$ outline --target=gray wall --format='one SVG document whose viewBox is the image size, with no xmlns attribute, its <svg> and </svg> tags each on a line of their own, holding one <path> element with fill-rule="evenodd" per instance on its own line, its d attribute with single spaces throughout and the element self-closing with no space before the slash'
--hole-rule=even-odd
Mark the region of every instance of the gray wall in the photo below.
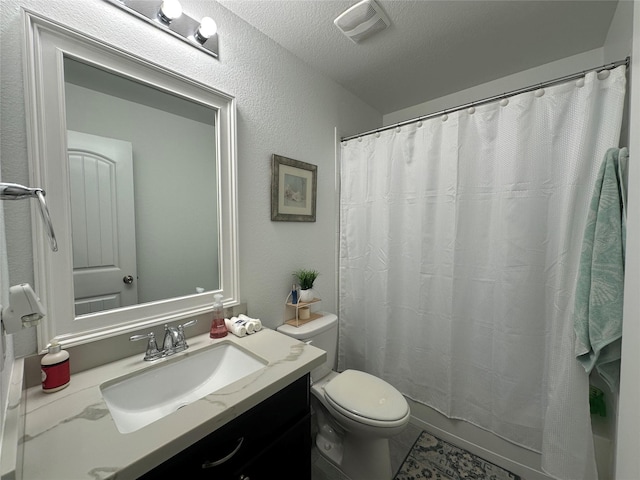
<svg viewBox="0 0 640 480">
<path fill-rule="evenodd" d="M 630 98 L 628 103 L 630 112 L 629 144 L 630 158 L 629 173 L 627 232 L 627 246 L 625 272 L 625 299 L 623 319 L 622 365 L 616 441 L 616 454 L 615 463 L 617 479 L 625 479 L 640 478 L 640 457 L 638 453 L 638 431 L 640 431 L 640 380 L 638 376 L 638 365 L 640 365 L 640 350 L 637 346 L 640 342 L 640 298 L 637 294 L 640 290 L 640 237 L 640 169 L 638 163 L 638 154 L 640 150 L 640 75 L 640 2 L 635 0 L 633 12 L 626 8 L 624 22 L 633 21 L 633 37 L 632 64 L 630 74 Z M 617 36 L 611 34 L 612 45 L 626 45 L 626 40 L 617 41 Z"/>
<path fill-rule="evenodd" d="M 633 1 L 620 0 L 606 38 L 605 43 L 602 47 L 533 68 L 442 97 L 383 115 L 383 125 L 389 125 L 482 99 L 490 97 L 545 81 L 572 74 L 608 63 L 623 59 L 631 54 L 633 25 Z"/>
</svg>

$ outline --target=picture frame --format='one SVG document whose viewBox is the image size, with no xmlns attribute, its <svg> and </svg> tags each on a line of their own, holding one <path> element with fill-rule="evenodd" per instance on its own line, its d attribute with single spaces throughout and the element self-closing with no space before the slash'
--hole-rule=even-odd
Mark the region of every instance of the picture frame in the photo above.
<svg viewBox="0 0 640 480">
<path fill-rule="evenodd" d="M 317 166 L 315 165 L 273 154 L 272 159 L 271 204 L 271 221 L 316 222 L 317 176 Z"/>
</svg>

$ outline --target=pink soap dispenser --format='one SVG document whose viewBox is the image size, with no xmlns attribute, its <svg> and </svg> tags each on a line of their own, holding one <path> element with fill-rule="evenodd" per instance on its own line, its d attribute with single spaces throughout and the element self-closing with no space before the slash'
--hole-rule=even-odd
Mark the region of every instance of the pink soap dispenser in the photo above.
<svg viewBox="0 0 640 480">
<path fill-rule="evenodd" d="M 222 302 L 223 295 L 219 294 L 214 295 L 213 314 L 213 318 L 210 331 L 210 338 L 224 338 L 227 334 L 227 330 L 224 319 L 224 308 Z"/>
</svg>

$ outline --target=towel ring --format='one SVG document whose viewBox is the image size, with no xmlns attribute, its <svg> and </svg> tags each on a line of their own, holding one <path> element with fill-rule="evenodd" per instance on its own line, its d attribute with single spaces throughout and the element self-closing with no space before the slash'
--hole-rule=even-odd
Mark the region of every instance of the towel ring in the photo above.
<svg viewBox="0 0 640 480">
<path fill-rule="evenodd" d="M 18 200 L 32 198 L 36 198 L 39 200 L 38 204 L 40 213 L 46 229 L 49 239 L 50 246 L 53 252 L 58 251 L 57 241 L 47 205 L 45 199 L 45 191 L 41 188 L 31 188 L 19 184 L 0 182 L 0 200 Z"/>
</svg>

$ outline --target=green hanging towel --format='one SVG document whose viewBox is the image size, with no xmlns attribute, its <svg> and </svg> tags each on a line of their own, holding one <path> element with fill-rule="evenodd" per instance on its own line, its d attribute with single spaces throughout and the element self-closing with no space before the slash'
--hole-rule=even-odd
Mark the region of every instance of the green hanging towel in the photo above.
<svg viewBox="0 0 640 480">
<path fill-rule="evenodd" d="M 624 278 L 624 243 L 626 226 L 624 207 L 624 176 L 622 172 L 628 158 L 627 148 L 608 150 L 598 174 L 591 202 L 585 229 L 576 288 L 574 313 L 575 355 L 588 374 L 595 368 L 614 393 L 618 390 L 620 370 Z"/>
</svg>

